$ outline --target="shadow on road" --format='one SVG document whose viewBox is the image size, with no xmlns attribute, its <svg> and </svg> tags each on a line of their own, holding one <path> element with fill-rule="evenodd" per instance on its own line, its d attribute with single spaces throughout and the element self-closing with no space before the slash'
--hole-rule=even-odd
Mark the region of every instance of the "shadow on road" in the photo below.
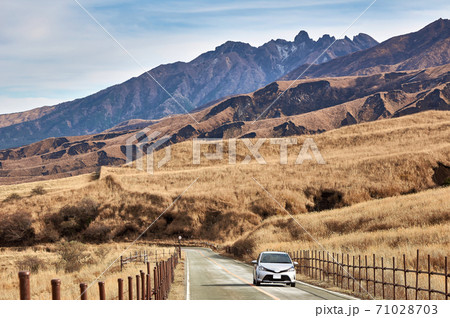
<svg viewBox="0 0 450 318">
<path fill-rule="evenodd" d="M 205 286 L 210 287 L 214 286 L 219 287 L 245 287 L 245 286 L 249 287 L 252 285 L 246 284 L 203 284 L 200 286 Z M 267 288 L 276 287 L 283 287 L 287 285 L 281 284 L 268 284 L 266 285 L 261 285 L 258 287 L 269 287 Z"/>
<path fill-rule="evenodd" d="M 204 284 L 200 286 L 215 287 L 251 287 L 250 285 L 246 284 Z"/>
</svg>

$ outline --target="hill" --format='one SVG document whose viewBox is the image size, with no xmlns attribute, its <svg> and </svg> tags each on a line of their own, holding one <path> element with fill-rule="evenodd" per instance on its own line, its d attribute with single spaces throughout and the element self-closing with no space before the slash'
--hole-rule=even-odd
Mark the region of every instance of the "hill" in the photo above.
<svg viewBox="0 0 450 318">
<path fill-rule="evenodd" d="M 198 121 L 197 125 L 189 115 L 178 115 L 151 121 L 134 120 L 125 122 L 104 133 L 84 136 L 51 138 L 27 146 L 0 151 L 0 184 L 6 184 L 65 177 L 96 171 L 102 166 L 117 166 L 125 163 L 127 150 L 126 141 L 143 128 L 149 126 L 150 133 L 156 131 L 171 136 L 166 145 L 182 142 L 196 137 L 223 138 L 285 137 L 289 136 L 312 135 L 345 126 L 388 118 L 392 118 L 429 110 L 450 110 L 450 65 L 412 71 L 384 73 L 367 76 L 353 76 L 335 78 L 307 79 L 294 82 L 275 82 L 253 93 L 235 96 L 191 114 Z M 148 147 L 152 142 L 146 142 L 143 147 Z M 284 94 L 274 103 L 278 96 Z"/>
<path fill-rule="evenodd" d="M 377 208 L 380 199 L 417 193 L 414 197 L 425 201 L 413 211 L 431 211 L 413 222 L 411 214 L 398 219 L 399 226 L 387 219 L 385 225 L 393 228 L 418 226 L 416 223 L 448 225 L 448 190 L 444 189 L 421 196 L 419 192 L 437 187 L 437 175 L 448 174 L 450 162 L 450 144 L 447 137 L 450 131 L 450 113 L 431 111 L 393 119 L 388 119 L 345 127 L 315 136 L 314 140 L 327 164 L 319 165 L 311 160 L 297 166 L 294 162 L 306 137 L 297 137 L 297 144 L 288 147 L 288 165 L 280 164 L 280 146 L 267 141 L 259 150 L 267 164 L 259 164 L 253 159 L 248 165 L 242 162 L 249 152 L 240 140 L 237 144 L 237 164 L 231 166 L 228 161 L 228 143 L 224 145 L 225 154 L 223 160 L 202 160 L 200 166 L 192 163 L 192 146 L 190 142 L 183 142 L 172 146 L 172 160 L 152 175 L 128 167 L 104 168 L 98 180 L 82 176 L 21 185 L 0 186 L 0 205 L 3 220 L 30 214 L 23 226 L 32 224 L 32 231 L 19 231 L 27 234 L 27 240 L 45 242 L 59 240 L 62 236 L 68 240 L 103 241 L 133 238 L 150 224 L 185 190 L 191 185 L 189 189 L 152 227 L 145 237 L 149 239 L 167 239 L 181 235 L 185 238 L 207 240 L 231 244 L 257 230 L 260 226 L 286 215 L 268 194 L 266 190 L 290 213 L 301 217 L 313 218 L 324 210 L 344 208 L 358 216 L 366 210 L 357 204 L 367 202 Z M 369 224 L 361 224 L 361 231 L 369 231 Z M 159 159 L 166 152 L 162 149 L 154 155 Z M 381 235 L 376 237 L 383 242 L 390 237 Z M 335 233 L 339 232 L 340 226 L 338 217 Z M 341 225 L 351 232 L 357 228 Z M 398 213 L 412 210 L 404 206 Z M 444 242 L 440 230 L 435 234 Z M 44 191 L 32 191 L 41 185 Z M 427 204 L 433 197 L 436 203 Z M 261 189 L 254 179 L 266 189 Z M 391 231 L 391 236 L 401 235 Z M 382 226 L 375 230 L 385 231 Z M 438 200 L 435 194 L 443 196 Z M 373 221 L 379 216 L 372 216 Z"/>
</svg>

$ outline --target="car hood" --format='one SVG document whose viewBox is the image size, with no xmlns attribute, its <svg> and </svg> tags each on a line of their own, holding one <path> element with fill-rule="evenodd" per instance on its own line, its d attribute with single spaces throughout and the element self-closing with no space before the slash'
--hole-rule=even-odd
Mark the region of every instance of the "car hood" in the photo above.
<svg viewBox="0 0 450 318">
<path fill-rule="evenodd" d="M 261 263 L 259 264 L 269 270 L 273 271 L 277 273 L 285 271 L 293 267 L 293 264 L 288 264 L 270 263 Z"/>
</svg>

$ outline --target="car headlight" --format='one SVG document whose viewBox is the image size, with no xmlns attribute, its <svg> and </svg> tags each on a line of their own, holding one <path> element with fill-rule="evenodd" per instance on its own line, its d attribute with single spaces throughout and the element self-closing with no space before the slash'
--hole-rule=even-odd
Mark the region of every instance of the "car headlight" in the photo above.
<svg viewBox="0 0 450 318">
<path fill-rule="evenodd" d="M 295 268 L 293 267 L 292 267 L 287 271 L 290 272 L 295 272 Z"/>
<path fill-rule="evenodd" d="M 258 266 L 258 270 L 263 271 L 268 271 L 265 267 L 261 266 Z"/>
</svg>

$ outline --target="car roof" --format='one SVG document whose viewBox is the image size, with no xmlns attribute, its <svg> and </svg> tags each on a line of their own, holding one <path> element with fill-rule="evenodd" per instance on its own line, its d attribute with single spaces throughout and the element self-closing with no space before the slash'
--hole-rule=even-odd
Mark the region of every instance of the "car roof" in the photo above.
<svg viewBox="0 0 450 318">
<path fill-rule="evenodd" d="M 287 255 L 289 254 L 285 252 L 275 251 L 264 251 L 266 252 L 261 252 L 261 254 L 287 254 Z"/>
</svg>

